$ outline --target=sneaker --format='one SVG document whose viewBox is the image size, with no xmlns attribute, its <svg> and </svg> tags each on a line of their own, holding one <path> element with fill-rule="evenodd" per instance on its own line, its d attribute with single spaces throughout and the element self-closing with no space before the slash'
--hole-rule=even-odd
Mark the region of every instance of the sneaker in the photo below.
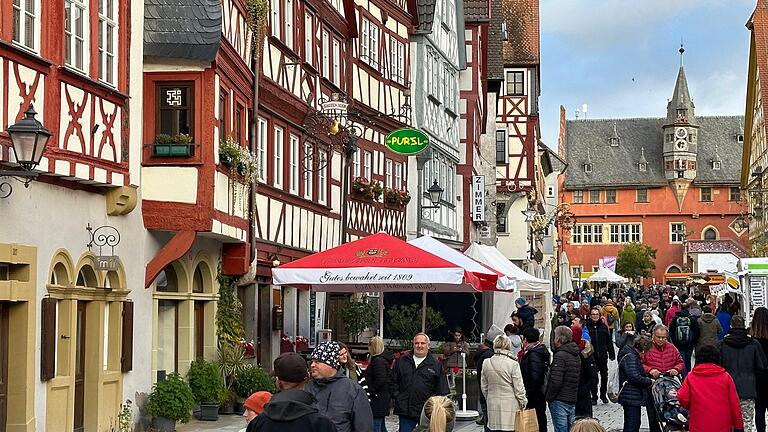
<svg viewBox="0 0 768 432">
<path fill-rule="evenodd" d="M 603 404 L 608 404 L 609 402 L 608 398 L 606 396 L 602 396 L 601 400 Z"/>
</svg>

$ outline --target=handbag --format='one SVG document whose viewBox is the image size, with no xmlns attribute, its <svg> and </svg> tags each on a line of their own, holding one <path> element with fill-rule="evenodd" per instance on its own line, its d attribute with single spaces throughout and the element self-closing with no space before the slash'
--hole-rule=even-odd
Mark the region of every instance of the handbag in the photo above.
<svg viewBox="0 0 768 432">
<path fill-rule="evenodd" d="M 515 432 L 538 432 L 538 421 L 535 409 L 524 409 L 516 412 L 515 423 Z"/>
</svg>

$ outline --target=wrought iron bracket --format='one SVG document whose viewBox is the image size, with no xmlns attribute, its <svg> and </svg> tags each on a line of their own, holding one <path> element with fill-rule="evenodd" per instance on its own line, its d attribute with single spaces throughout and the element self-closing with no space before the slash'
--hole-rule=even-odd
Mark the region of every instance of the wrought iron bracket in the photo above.
<svg viewBox="0 0 768 432">
<path fill-rule="evenodd" d="M 95 228 L 94 228 L 88 223 L 85 230 L 89 233 L 90 241 L 86 246 L 90 252 L 94 246 L 99 249 L 97 255 L 102 256 L 102 248 L 106 247 L 110 247 L 110 255 L 114 256 L 114 248 L 120 243 L 121 237 L 119 232 L 114 226 L 105 225 Z"/>
<path fill-rule="evenodd" d="M 39 175 L 38 173 L 24 170 L 0 170 L 0 199 L 8 198 L 13 193 L 13 185 L 9 180 L 3 181 L 1 180 L 4 179 L 14 180 L 22 184 L 26 188 L 28 188 L 33 179 Z"/>
</svg>

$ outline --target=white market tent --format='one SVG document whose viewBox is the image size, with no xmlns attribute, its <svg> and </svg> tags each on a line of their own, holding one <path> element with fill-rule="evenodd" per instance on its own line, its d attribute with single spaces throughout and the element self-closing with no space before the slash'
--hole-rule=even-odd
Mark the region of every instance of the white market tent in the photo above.
<svg viewBox="0 0 768 432">
<path fill-rule="evenodd" d="M 540 294 L 544 296 L 545 309 L 538 312 L 543 314 L 545 326 L 545 336 L 543 340 L 547 341 L 551 324 L 551 318 L 554 311 L 552 304 L 552 292 L 550 280 L 537 278 L 521 269 L 513 263 L 495 247 L 473 243 L 465 252 L 466 255 L 490 267 L 509 278 L 515 284 L 511 292 L 493 292 L 493 305 L 492 322 L 502 327 L 510 321 L 510 314 L 517 309 L 513 302 L 521 296 Z"/>
<path fill-rule="evenodd" d="M 617 274 L 613 271 L 602 266 L 599 270 L 587 278 L 586 281 L 591 282 L 626 282 L 627 279 Z"/>
</svg>

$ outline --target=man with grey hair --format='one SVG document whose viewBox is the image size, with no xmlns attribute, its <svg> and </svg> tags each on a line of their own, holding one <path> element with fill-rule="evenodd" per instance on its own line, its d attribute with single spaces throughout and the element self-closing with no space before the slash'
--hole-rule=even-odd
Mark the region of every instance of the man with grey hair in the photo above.
<svg viewBox="0 0 768 432">
<path fill-rule="evenodd" d="M 581 368 L 580 351 L 578 346 L 573 340 L 573 331 L 567 326 L 557 326 L 554 331 L 554 352 L 546 394 L 546 400 L 549 404 L 550 411 L 555 432 L 569 432 L 575 419 L 575 409 Z"/>
<path fill-rule="evenodd" d="M 654 329 L 652 335 L 653 347 L 641 358 L 644 370 L 652 379 L 657 379 L 660 375 L 665 374 L 672 376 L 677 376 L 685 371 L 685 365 L 682 356 L 678 350 L 668 339 L 669 330 L 665 325 L 659 324 Z M 649 392 L 647 403 L 647 412 L 649 420 L 650 432 L 661 432 L 654 405 L 652 396 Z"/>
<path fill-rule="evenodd" d="M 399 415 L 399 432 L 410 432 L 418 425 L 423 406 L 429 397 L 439 395 L 443 396 L 449 394 L 447 379 L 441 363 L 429 353 L 429 337 L 423 333 L 419 333 L 413 337 L 413 352 L 402 356 L 397 360 L 392 371 L 392 380 L 395 386 L 393 397 L 395 401 L 394 414 Z"/>
</svg>

